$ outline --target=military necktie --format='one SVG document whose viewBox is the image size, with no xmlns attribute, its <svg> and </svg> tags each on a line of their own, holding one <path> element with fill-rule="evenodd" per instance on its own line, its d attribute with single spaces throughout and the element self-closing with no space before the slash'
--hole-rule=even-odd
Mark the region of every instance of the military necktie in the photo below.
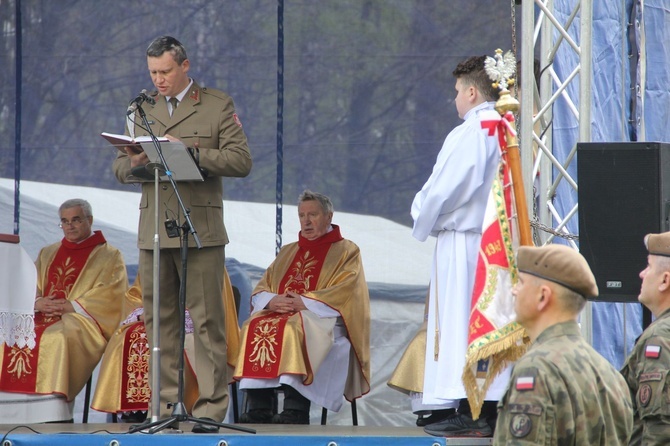
<svg viewBox="0 0 670 446">
<path fill-rule="evenodd" d="M 172 116 L 174 113 L 177 107 L 179 102 L 177 98 L 175 97 L 171 97 L 169 100 L 169 101 L 171 105 L 171 110 L 170 115 Z"/>
</svg>

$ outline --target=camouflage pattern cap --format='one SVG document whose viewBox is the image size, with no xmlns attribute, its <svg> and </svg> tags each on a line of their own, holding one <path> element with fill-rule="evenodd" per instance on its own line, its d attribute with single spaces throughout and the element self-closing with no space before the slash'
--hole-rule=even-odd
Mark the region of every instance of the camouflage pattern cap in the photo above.
<svg viewBox="0 0 670 446">
<path fill-rule="evenodd" d="M 582 255 L 575 250 L 564 245 L 551 244 L 541 247 L 521 246 L 518 251 L 517 256 L 518 270 L 556 283 L 557 283 L 579 294 L 585 298 L 598 296 L 598 288 L 593 274 L 588 264 Z"/>
<path fill-rule="evenodd" d="M 650 234 L 646 235 L 644 241 L 647 248 L 649 254 L 661 256 L 665 256 L 670 257 L 670 232 L 667 232 L 659 234 Z"/>
</svg>

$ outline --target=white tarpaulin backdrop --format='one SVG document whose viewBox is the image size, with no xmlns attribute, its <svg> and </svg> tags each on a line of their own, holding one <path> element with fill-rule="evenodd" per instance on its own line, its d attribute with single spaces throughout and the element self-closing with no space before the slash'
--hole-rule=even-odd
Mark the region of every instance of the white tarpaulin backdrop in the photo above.
<svg viewBox="0 0 670 446">
<path fill-rule="evenodd" d="M 371 335 L 372 389 L 370 393 L 357 401 L 359 423 L 367 425 L 413 425 L 415 418 L 411 413 L 408 399 L 402 394 L 389 388 L 386 383 L 407 344 L 421 324 L 434 244 L 432 239 L 423 244 L 412 238 L 409 228 L 379 217 L 371 217 L 337 212 L 336 202 L 333 223 L 341 225 L 343 235 L 357 243 L 361 248 L 366 276 L 371 290 Z M 132 273 L 137 262 L 136 231 L 139 214 L 139 192 L 123 192 L 84 187 L 23 181 L 20 185 L 21 197 L 20 229 L 21 243 L 32 258 L 36 257 L 41 247 L 56 242 L 62 238 L 57 211 L 59 205 L 69 198 L 84 198 L 92 204 L 94 217 L 93 229 L 101 229 L 110 243 L 120 249 Z M 257 280 L 259 272 L 269 265 L 274 257 L 275 237 L 274 233 L 275 205 L 224 201 L 225 220 L 231 242 L 226 248 L 226 259 L 235 259 L 237 268 L 247 271 L 250 283 Z M 0 233 L 11 233 L 13 229 L 14 180 L 0 179 Z M 284 206 L 283 243 L 295 242 L 299 229 L 296 206 Z M 329 413 L 329 424 L 351 424 L 350 406 L 346 403 L 339 414 Z M 89 422 L 105 422 L 106 415 L 92 411 L 89 416 Z M 75 413 L 75 422 L 81 421 L 82 398 L 80 394 Z M 251 286 L 241 283 L 242 301 L 249 298 Z M 321 408 L 314 407 L 312 423 L 317 423 Z M 245 313 L 245 307 L 241 305 L 241 318 Z"/>
</svg>

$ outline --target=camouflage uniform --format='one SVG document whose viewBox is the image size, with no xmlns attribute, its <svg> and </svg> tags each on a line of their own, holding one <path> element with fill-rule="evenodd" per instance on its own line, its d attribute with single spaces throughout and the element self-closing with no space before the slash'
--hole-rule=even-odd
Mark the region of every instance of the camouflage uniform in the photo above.
<svg viewBox="0 0 670 446">
<path fill-rule="evenodd" d="M 508 389 L 498 405 L 499 413 L 493 441 L 493 445 L 593 445 L 614 446 L 627 444 L 633 428 L 633 412 L 629 394 L 622 376 L 582 338 L 576 322 L 571 321 L 554 325 L 543 331 L 528 351 L 515 365 Z"/>
<path fill-rule="evenodd" d="M 670 378 L 668 374 L 670 367 L 670 310 L 666 310 L 660 317 L 649 326 L 640 337 L 621 372 L 628 384 L 634 408 L 634 429 L 630 445 L 670 445 Z"/>
</svg>

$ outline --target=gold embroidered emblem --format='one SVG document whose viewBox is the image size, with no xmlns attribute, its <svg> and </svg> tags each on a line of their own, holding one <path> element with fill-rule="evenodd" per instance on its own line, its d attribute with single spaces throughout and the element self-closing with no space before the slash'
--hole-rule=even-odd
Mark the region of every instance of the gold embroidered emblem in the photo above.
<svg viewBox="0 0 670 446">
<path fill-rule="evenodd" d="M 32 357 L 32 350 L 28 347 L 19 348 L 15 346 L 13 346 L 9 355 L 11 359 L 7 369 L 8 373 L 16 377 L 19 381 L 25 376 L 32 374 L 32 368 L 30 364 L 30 360 Z"/>
<path fill-rule="evenodd" d="M 137 325 L 133 330 L 129 337 L 130 344 L 128 358 L 125 372 L 128 378 L 126 392 L 126 397 L 129 403 L 140 403 L 149 402 L 151 397 L 148 380 L 148 363 L 147 359 L 149 355 L 146 334 L 141 325 Z"/>
<path fill-rule="evenodd" d="M 469 329 L 470 336 L 472 336 L 473 335 L 483 327 L 483 325 L 481 321 L 481 318 L 478 314 L 475 320 L 474 320 Z"/>
<path fill-rule="evenodd" d="M 276 318 L 270 318 L 257 325 L 253 333 L 254 337 L 252 341 L 253 350 L 249 357 L 249 361 L 252 365 L 252 369 L 255 371 L 262 369 L 270 370 L 271 366 L 277 362 L 277 351 L 278 341 L 277 336 L 279 323 L 284 318 L 278 317 Z"/>
<path fill-rule="evenodd" d="M 78 276 L 77 272 L 77 268 L 71 257 L 67 257 L 61 266 L 56 267 L 52 280 L 49 281 L 50 285 L 45 295 L 50 296 L 57 295 L 58 292 L 63 293 L 63 297 L 67 299 L 71 289 Z"/>
<path fill-rule="evenodd" d="M 478 302 L 477 301 L 476 308 L 483 312 L 487 310 L 490 305 L 493 301 L 498 287 L 498 270 L 501 268 L 493 267 L 492 265 L 488 265 L 486 276 L 485 287 Z"/>
<path fill-rule="evenodd" d="M 302 258 L 295 261 L 284 287 L 287 290 L 292 290 L 299 294 L 312 289 L 310 283 L 314 276 L 313 272 L 318 262 L 311 254 L 310 251 L 306 251 Z"/>
</svg>

